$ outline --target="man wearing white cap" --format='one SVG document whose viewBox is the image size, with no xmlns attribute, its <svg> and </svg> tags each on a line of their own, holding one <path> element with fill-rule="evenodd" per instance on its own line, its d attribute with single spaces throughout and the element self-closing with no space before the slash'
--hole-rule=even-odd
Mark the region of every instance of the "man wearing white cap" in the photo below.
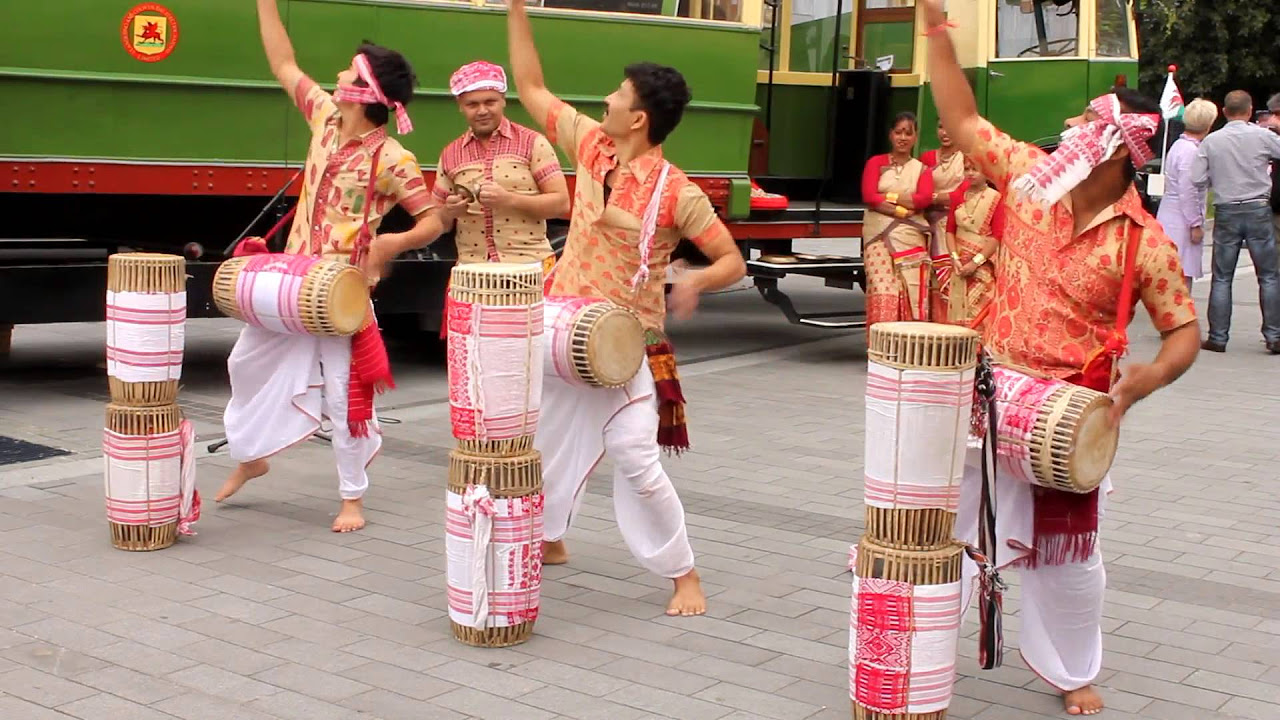
<svg viewBox="0 0 1280 720">
<path fill-rule="evenodd" d="M 507 78 L 502 66 L 478 60 L 461 67 L 450 78 L 450 88 L 470 128 L 444 148 L 440 157 L 433 193 L 435 202 L 444 205 L 442 219 L 447 227 L 455 223 L 458 262 L 544 262 L 548 272 L 555 257 L 547 237 L 547 219 L 568 214 L 570 203 L 567 184 L 554 150 L 546 137 L 505 117 Z"/>
</svg>

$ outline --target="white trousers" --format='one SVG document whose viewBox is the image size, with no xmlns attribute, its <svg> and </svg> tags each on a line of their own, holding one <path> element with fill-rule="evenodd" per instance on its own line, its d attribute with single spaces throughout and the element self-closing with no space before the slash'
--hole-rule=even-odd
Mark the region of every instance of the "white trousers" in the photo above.
<svg viewBox="0 0 1280 720">
<path fill-rule="evenodd" d="M 1102 664 L 1102 636 L 1101 623 L 1106 581 L 1106 575 L 1099 544 L 1092 556 L 1083 562 L 1071 562 L 1058 566 L 1040 565 L 1033 569 L 1022 567 L 1018 569 L 1021 581 L 1020 642 L 1021 653 L 1028 666 L 1043 679 L 1060 691 L 1071 691 L 1090 685 L 1098 675 Z M 997 547 L 995 562 L 1002 568 L 1026 556 L 1033 547 L 1033 495 L 1032 486 L 1002 475 L 996 485 Z M 958 539 L 977 545 L 979 511 L 982 485 L 980 450 L 971 447 L 967 455 L 955 535 Z M 962 596 L 969 607 L 978 570 L 976 564 L 966 556 L 963 561 Z M 1100 486 L 1099 517 L 1100 523 L 1107 495 L 1112 488 L 1109 474 Z"/>
<path fill-rule="evenodd" d="M 366 470 L 383 444 L 375 413 L 368 437 L 351 437 L 347 421 L 347 400 L 352 338 L 279 333 L 247 325 L 242 331 L 228 359 L 232 396 L 223 417 L 230 456 L 241 463 L 269 457 L 305 440 L 320 428 L 322 418 L 328 417 L 332 425 L 331 437 L 339 478 L 339 492 L 341 499 L 360 499 L 370 485 Z"/>
<path fill-rule="evenodd" d="M 623 388 L 607 389 L 574 385 L 550 374 L 544 377 L 540 419 L 533 444 L 542 454 L 545 501 L 543 534 L 548 541 L 562 540 L 581 506 L 588 477 L 607 451 L 614 465 L 614 506 L 619 529 L 634 558 L 647 570 L 663 577 L 677 578 L 694 569 L 694 555 L 688 539 L 682 504 L 661 463 L 657 434 L 659 419 L 655 385 L 647 360 L 635 377 Z"/>
</svg>

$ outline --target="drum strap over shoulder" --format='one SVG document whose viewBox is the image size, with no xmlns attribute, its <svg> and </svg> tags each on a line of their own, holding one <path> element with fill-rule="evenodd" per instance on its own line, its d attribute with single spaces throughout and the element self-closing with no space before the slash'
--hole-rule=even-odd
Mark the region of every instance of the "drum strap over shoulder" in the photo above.
<svg viewBox="0 0 1280 720">
<path fill-rule="evenodd" d="M 979 662 L 982 669 L 992 669 L 1002 665 L 1003 649 L 1003 630 L 1002 626 L 1003 596 L 1006 587 L 998 572 L 995 487 L 996 477 L 996 450 L 998 435 L 995 380 L 989 356 L 984 349 L 980 354 L 976 377 L 977 400 L 983 408 L 987 426 L 984 434 L 981 455 L 982 483 L 978 522 L 978 547 L 967 546 L 966 551 L 979 568 Z"/>
</svg>

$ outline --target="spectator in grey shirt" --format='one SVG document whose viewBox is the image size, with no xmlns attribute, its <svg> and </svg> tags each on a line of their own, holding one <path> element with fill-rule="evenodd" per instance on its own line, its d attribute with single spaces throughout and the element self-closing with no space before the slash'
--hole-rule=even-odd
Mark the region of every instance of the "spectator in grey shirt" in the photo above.
<svg viewBox="0 0 1280 720">
<path fill-rule="evenodd" d="M 1248 93 L 1237 90 L 1227 94 L 1222 111 L 1228 121 L 1223 128 L 1207 136 L 1200 146 L 1191 171 L 1192 181 L 1199 187 L 1213 186 L 1215 214 L 1213 233 L 1212 280 L 1208 312 L 1209 331 L 1201 349 L 1224 353 L 1229 337 L 1232 309 L 1232 287 L 1241 244 L 1246 245 L 1252 258 L 1258 283 L 1263 322 L 1262 333 L 1269 353 L 1280 354 L 1280 270 L 1278 266 L 1276 236 L 1270 204 L 1271 186 L 1271 161 L 1280 159 L 1280 136 L 1252 123 L 1252 100 Z"/>
</svg>

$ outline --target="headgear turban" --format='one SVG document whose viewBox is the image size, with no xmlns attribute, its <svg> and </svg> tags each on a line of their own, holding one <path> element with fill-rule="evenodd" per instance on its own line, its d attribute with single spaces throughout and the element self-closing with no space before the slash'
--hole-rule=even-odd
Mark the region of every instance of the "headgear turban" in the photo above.
<svg viewBox="0 0 1280 720">
<path fill-rule="evenodd" d="M 501 66 L 484 61 L 476 61 L 463 66 L 453 73 L 450 79 L 450 89 L 455 98 L 465 93 L 480 90 L 495 90 L 504 94 L 507 89 L 507 81 L 505 72 Z"/>
</svg>

